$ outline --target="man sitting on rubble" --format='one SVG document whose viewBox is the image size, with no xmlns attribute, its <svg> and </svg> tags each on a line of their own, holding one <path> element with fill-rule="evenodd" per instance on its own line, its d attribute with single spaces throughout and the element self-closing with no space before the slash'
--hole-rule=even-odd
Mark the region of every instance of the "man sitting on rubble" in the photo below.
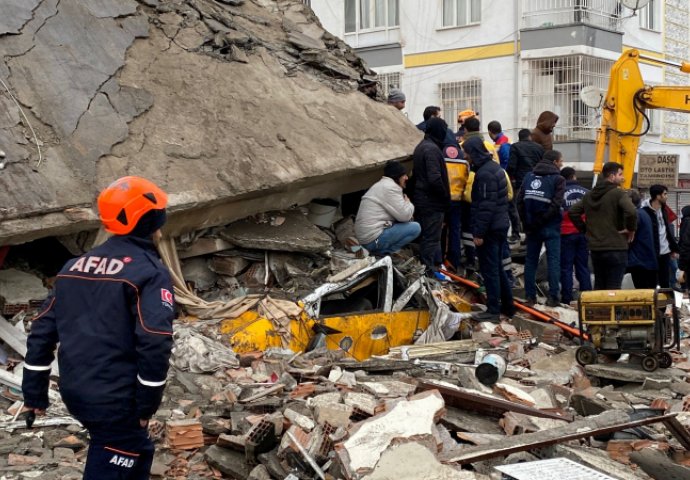
<svg viewBox="0 0 690 480">
<path fill-rule="evenodd" d="M 368 190 L 362 199 L 355 221 L 355 234 L 361 245 L 374 255 L 384 256 L 398 251 L 419 236 L 421 229 L 420 225 L 412 220 L 414 212 L 414 206 L 403 192 L 409 177 L 403 165 L 396 161 L 391 160 L 387 162 L 384 168 L 384 176 Z"/>
<path fill-rule="evenodd" d="M 27 346 L 22 388 L 26 409 L 35 414 L 43 414 L 49 403 L 49 377 L 55 349 L 59 342 L 60 394 L 70 413 L 89 430 L 90 442 L 84 474 L 84 480 L 148 479 L 154 455 L 154 446 L 148 435 L 148 422 L 158 408 L 163 394 L 172 344 L 172 324 L 174 316 L 173 289 L 170 274 L 159 258 L 153 241 L 166 221 L 167 195 L 150 181 L 132 176 L 121 178 L 102 191 L 98 199 L 99 215 L 105 229 L 114 235 L 103 244 L 77 258 L 68 261 L 57 276 L 54 289 L 46 301 L 42 312 L 33 320 Z"/>
</svg>

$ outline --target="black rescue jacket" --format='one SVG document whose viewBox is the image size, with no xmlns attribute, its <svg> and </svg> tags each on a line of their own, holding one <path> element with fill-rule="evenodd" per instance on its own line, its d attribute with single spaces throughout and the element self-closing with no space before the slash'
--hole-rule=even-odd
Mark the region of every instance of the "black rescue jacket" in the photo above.
<svg viewBox="0 0 690 480">
<path fill-rule="evenodd" d="M 686 273 L 686 275 L 690 275 L 690 205 L 689 205 L 682 208 L 681 213 L 682 216 L 679 233 L 679 253 L 678 268 Z"/>
<path fill-rule="evenodd" d="M 166 379 L 172 343 L 172 323 L 174 316 L 174 303 L 170 274 L 158 257 L 152 241 L 130 236 L 115 236 L 89 252 L 68 262 L 57 276 L 54 290 L 45 303 L 43 311 L 34 319 L 29 338 L 22 387 L 26 406 L 43 409 L 48 406 L 48 381 L 55 348 L 58 343 L 59 383 L 61 396 L 70 412 L 82 422 L 115 421 L 134 418 L 147 419 L 154 414 L 160 403 Z"/>
<path fill-rule="evenodd" d="M 414 195 L 413 200 L 416 209 L 443 212 L 449 208 L 450 202 L 450 190 L 447 170 L 441 148 L 427 135 L 418 145 L 415 149 L 413 156 Z"/>
<path fill-rule="evenodd" d="M 465 152 L 471 159 L 475 175 L 472 187 L 471 222 L 471 230 L 474 237 L 483 239 L 489 231 L 507 231 L 509 226 L 508 207 L 508 187 L 505 173 L 498 163 L 493 160 L 492 155 L 485 149 L 482 138 L 475 137 L 465 141 L 462 146 Z"/>
<path fill-rule="evenodd" d="M 533 170 L 534 166 L 540 161 L 544 154 L 544 150 L 542 146 L 532 141 L 520 141 L 510 145 L 508 167 L 505 169 L 515 184 L 516 188 L 520 188 L 526 175 Z"/>
</svg>

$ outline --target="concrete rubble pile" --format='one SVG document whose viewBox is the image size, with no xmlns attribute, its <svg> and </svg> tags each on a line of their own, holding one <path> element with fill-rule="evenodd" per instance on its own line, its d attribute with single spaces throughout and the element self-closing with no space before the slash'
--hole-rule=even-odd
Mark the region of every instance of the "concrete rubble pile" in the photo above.
<svg viewBox="0 0 690 480">
<path fill-rule="evenodd" d="M 4 0 L 0 28 L 0 151 L 5 152 L 0 163 L 0 245 L 13 245 L 56 235 L 74 252 L 90 248 L 99 224 L 92 205 L 98 191 L 125 174 L 143 176 L 162 186 L 169 195 L 169 229 L 178 234 L 209 226 L 221 225 L 273 208 L 286 208 L 326 194 L 336 195 L 364 188 L 380 174 L 380 168 L 388 159 L 406 159 L 422 135 L 400 112 L 357 91 L 376 76 L 344 41 L 325 31 L 309 7 L 299 0 L 108 0 Z"/>
<path fill-rule="evenodd" d="M 411 251 L 404 251 L 392 258 L 371 259 L 349 239 L 349 218 L 338 221 L 333 229 L 304 224 L 306 211 L 294 210 L 268 213 L 179 238 L 173 249 L 183 281 L 176 292 L 180 298 L 205 297 L 197 302 L 184 303 L 175 327 L 175 343 L 164 401 L 149 427 L 158 445 L 152 478 L 181 479 L 225 478 L 246 479 L 500 479 L 499 469 L 523 462 L 558 461 L 569 467 L 593 470 L 616 480 L 689 478 L 690 467 L 690 359 L 690 316 L 683 310 L 681 350 L 673 352 L 673 367 L 645 373 L 634 360 L 600 358 L 600 363 L 583 367 L 574 360 L 577 344 L 556 326 L 522 313 L 497 325 L 472 321 L 468 312 L 481 309 L 478 292 L 455 283 L 441 283 L 425 279 Z M 426 331 L 416 331 L 413 340 L 366 359 L 355 358 L 356 350 L 320 342 L 301 349 L 287 348 L 280 342 L 262 350 L 248 350 L 244 344 L 235 348 L 224 326 L 229 320 L 226 312 L 239 309 L 245 313 L 295 305 L 291 320 L 319 315 L 312 300 L 324 292 L 338 292 L 378 269 L 389 272 L 398 283 L 392 304 L 412 285 L 421 302 L 414 306 L 434 311 Z M 2 343 L 0 442 L 0 478 L 80 478 L 88 442 L 85 431 L 65 411 L 55 387 L 49 412 L 27 431 L 21 418 L 13 418 L 22 402 L 19 389 L 25 340 L 33 306 L 45 289 L 28 296 L 24 288 L 24 309 L 0 320 Z M 543 313 L 569 323 L 578 317 L 572 308 L 543 308 Z M 484 370 L 491 355 L 500 357 L 505 369 Z M 390 306 L 391 315 L 406 313 L 404 300 L 400 311 Z M 17 270 L 5 269 L 0 276 L 19 275 Z M 293 238 L 295 225 L 303 232 Z"/>
</svg>

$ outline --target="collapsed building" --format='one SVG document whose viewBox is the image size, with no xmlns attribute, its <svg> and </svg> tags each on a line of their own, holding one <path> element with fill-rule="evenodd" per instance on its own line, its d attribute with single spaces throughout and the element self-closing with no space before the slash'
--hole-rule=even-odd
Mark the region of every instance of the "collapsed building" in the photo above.
<svg viewBox="0 0 690 480">
<path fill-rule="evenodd" d="M 583 366 L 575 362 L 577 312 L 569 308 L 524 311 L 499 325 L 471 321 L 471 312 L 482 309 L 482 290 L 466 280 L 443 284 L 427 278 L 410 249 L 392 257 L 372 258 L 353 241 L 351 217 L 337 218 L 332 200 L 375 182 L 386 159 L 406 160 L 422 135 L 400 112 L 357 91 L 373 74 L 345 43 L 323 30 L 307 6 L 296 0 L 4 0 L 0 29 L 0 151 L 0 260 L 0 339 L 0 471 L 5 478 L 81 478 L 88 439 L 85 430 L 68 415 L 53 384 L 50 411 L 29 430 L 21 419 L 21 374 L 31 316 L 46 295 L 56 269 L 66 257 L 79 254 L 102 239 L 92 199 L 114 178 L 130 174 L 148 177 L 170 193 L 170 214 L 160 252 L 173 275 L 180 314 L 175 326 L 175 345 L 164 400 L 149 430 L 158 443 L 153 478 L 349 479 L 419 478 L 442 479 L 534 478 L 545 471 L 607 479 L 687 478 L 690 454 L 689 320 L 686 310 L 671 367 L 652 372 L 602 357 L 602 363 Z"/>
</svg>

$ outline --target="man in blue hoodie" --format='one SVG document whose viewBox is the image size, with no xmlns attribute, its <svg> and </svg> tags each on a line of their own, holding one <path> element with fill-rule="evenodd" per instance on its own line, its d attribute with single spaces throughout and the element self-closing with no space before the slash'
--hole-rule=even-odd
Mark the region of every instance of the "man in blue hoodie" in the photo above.
<svg viewBox="0 0 690 480">
<path fill-rule="evenodd" d="M 547 301 L 547 306 L 558 306 L 560 293 L 560 235 L 563 203 L 565 187 L 565 180 L 560 174 L 560 168 L 562 164 L 562 156 L 560 152 L 550 149 L 535 166 L 533 170 L 525 176 L 518 198 L 518 209 L 521 215 L 526 235 L 527 250 L 525 261 L 525 289 L 528 304 L 532 305 L 536 304 L 536 272 L 542 245 L 546 245 L 549 291 Z"/>
<path fill-rule="evenodd" d="M 634 286 L 638 289 L 653 289 L 657 287 L 658 271 L 658 266 L 655 246 L 653 226 L 650 216 L 646 213 L 641 205 L 641 195 L 635 190 L 629 190 L 630 199 L 637 210 L 637 228 L 635 236 L 629 246 L 628 255 L 627 272 L 631 274 Z"/>
<path fill-rule="evenodd" d="M 67 263 L 57 275 L 55 285 L 41 312 L 32 322 L 27 348 L 22 388 L 26 408 L 41 415 L 48 406 L 49 375 L 56 347 L 59 343 L 58 353 L 60 394 L 70 413 L 86 427 L 91 438 L 84 473 L 84 480 L 148 479 L 155 449 L 147 431 L 148 422 L 159 406 L 167 376 L 169 358 L 172 346 L 172 324 L 174 316 L 174 298 L 170 274 L 159 258 L 153 242 L 165 222 L 166 194 L 153 183 L 143 178 L 130 176 L 121 178 L 102 191 L 98 199 L 99 215 L 105 229 L 114 235 L 101 245 Z"/>
<path fill-rule="evenodd" d="M 508 210 L 508 181 L 505 173 L 498 163 L 494 162 L 492 155 L 486 148 L 482 137 L 474 136 L 463 142 L 463 149 L 475 173 L 471 194 L 471 230 L 474 243 L 477 248 L 480 270 L 486 290 L 487 304 L 487 311 L 473 316 L 478 321 L 499 322 L 501 312 L 511 318 L 515 311 L 509 279 L 502 263 L 503 246 L 506 242 L 509 225 Z"/>
</svg>

